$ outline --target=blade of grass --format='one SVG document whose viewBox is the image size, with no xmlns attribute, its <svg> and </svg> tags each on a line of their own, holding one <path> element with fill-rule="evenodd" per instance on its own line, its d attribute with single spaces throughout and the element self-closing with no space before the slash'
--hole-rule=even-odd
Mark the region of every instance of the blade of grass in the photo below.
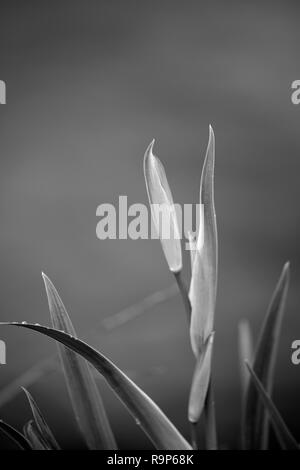
<svg viewBox="0 0 300 470">
<path fill-rule="evenodd" d="M 274 372 L 282 321 L 286 300 L 289 282 L 289 263 L 285 263 L 282 272 L 274 292 L 263 324 L 253 360 L 253 369 L 255 373 L 265 389 L 267 393 L 271 396 L 273 386 Z M 244 448 L 249 449 L 266 449 L 268 444 L 268 433 L 269 429 L 268 422 L 268 415 L 260 400 L 254 383 L 251 381 L 248 385 L 245 402 L 245 409 L 243 414 L 244 430 Z"/>
<path fill-rule="evenodd" d="M 32 450 L 30 443 L 23 434 L 18 431 L 13 427 L 2 420 L 0 420 L 0 430 L 10 439 L 16 444 L 19 449 L 24 450 Z"/>
<path fill-rule="evenodd" d="M 140 316 L 156 306 L 178 295 L 177 285 L 175 283 L 170 286 L 164 289 L 159 290 L 147 296 L 140 301 L 135 303 L 129 307 L 125 308 L 118 312 L 103 319 L 101 324 L 106 330 L 110 331 L 115 329 Z"/>
<path fill-rule="evenodd" d="M 246 370 L 245 363 L 246 359 L 251 365 L 253 357 L 253 341 L 250 326 L 248 320 L 240 320 L 238 327 L 238 341 L 239 357 L 240 371 L 242 391 L 243 400 L 244 399 L 248 384 L 249 380 L 249 375 Z"/>
<path fill-rule="evenodd" d="M 60 448 L 53 434 L 45 420 L 42 414 L 35 401 L 31 395 L 26 389 L 22 387 L 22 388 L 26 395 L 29 402 L 36 426 L 43 437 L 43 439 L 47 444 L 48 448 L 55 450 L 59 450 Z"/>
<path fill-rule="evenodd" d="M 118 448 L 116 444 L 105 410 L 99 391 L 87 363 L 70 350 L 61 345 L 57 345 L 62 363 L 67 386 L 75 415 L 81 432 L 89 448 L 94 449 L 110 450 Z M 52 324 L 54 328 L 64 331 L 72 336 L 77 337 L 76 333 L 65 307 L 56 289 L 53 284 L 47 276 L 43 273 L 43 278 L 46 290 Z"/>
<path fill-rule="evenodd" d="M 210 378 L 210 382 L 208 388 L 204 407 L 205 427 L 206 431 L 205 434 L 206 450 L 217 450 L 218 446 L 217 441 L 216 418 L 215 413 L 215 406 L 214 395 L 213 391 L 212 378 Z"/>
<path fill-rule="evenodd" d="M 271 398 L 264 388 L 261 382 L 258 378 L 254 371 L 251 367 L 246 360 L 246 366 L 250 374 L 253 383 L 266 410 L 270 417 L 270 419 L 277 437 L 282 449 L 289 450 L 300 450 L 299 446 L 297 442 L 289 430 Z"/>
<path fill-rule="evenodd" d="M 190 433 L 191 437 L 192 447 L 194 450 L 198 450 L 198 445 L 197 428 L 197 423 L 190 422 Z"/>
<path fill-rule="evenodd" d="M 156 448 L 162 450 L 191 450 L 191 446 L 184 438 L 150 397 L 146 394 L 116 366 L 102 354 L 82 341 L 69 335 L 67 333 L 43 326 L 13 322 L 11 323 L 1 323 L 1 325 L 10 325 L 34 330 L 59 342 L 84 358 L 100 372 L 115 393 L 135 419 L 136 423 L 140 426 L 153 443 Z"/>
</svg>

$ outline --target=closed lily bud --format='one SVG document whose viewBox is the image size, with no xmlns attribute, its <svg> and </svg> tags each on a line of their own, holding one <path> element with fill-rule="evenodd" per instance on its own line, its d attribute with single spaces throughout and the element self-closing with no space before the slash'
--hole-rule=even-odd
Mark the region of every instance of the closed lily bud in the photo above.
<svg viewBox="0 0 300 470">
<path fill-rule="evenodd" d="M 192 311 L 191 315 L 190 334 L 192 350 L 197 358 L 202 351 L 207 340 L 213 330 L 213 324 L 216 300 L 217 280 L 217 264 L 218 252 L 216 220 L 214 202 L 214 173 L 215 151 L 215 141 L 212 127 L 210 126 L 209 140 L 201 177 L 200 188 L 200 205 L 202 212 L 196 250 L 194 256 L 189 296 Z"/>
<path fill-rule="evenodd" d="M 157 157 L 153 155 L 153 151 L 154 139 L 145 152 L 144 161 L 144 173 L 147 191 L 154 225 L 161 242 L 162 247 L 170 270 L 174 273 L 178 273 L 182 268 L 182 258 L 180 232 L 178 225 L 176 210 L 163 165 Z"/>
</svg>

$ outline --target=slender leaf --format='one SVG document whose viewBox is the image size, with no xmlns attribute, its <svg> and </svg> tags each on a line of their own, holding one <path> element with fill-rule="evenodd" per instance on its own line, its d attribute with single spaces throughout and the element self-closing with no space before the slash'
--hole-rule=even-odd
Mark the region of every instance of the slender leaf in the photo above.
<svg viewBox="0 0 300 470">
<path fill-rule="evenodd" d="M 44 451 L 49 450 L 53 450 L 53 448 L 48 445 L 43 436 L 40 432 L 36 424 L 33 420 L 30 420 L 29 422 L 24 425 L 23 430 L 24 434 L 31 445 L 33 450 L 40 450 Z"/>
<path fill-rule="evenodd" d="M 31 395 L 26 389 L 22 387 L 26 395 L 30 405 L 35 422 L 36 426 L 43 438 L 49 448 L 55 450 L 59 450 L 60 448 L 53 434 L 45 420 L 41 412 L 36 403 Z"/>
<path fill-rule="evenodd" d="M 117 447 L 105 410 L 99 391 L 86 361 L 77 356 L 73 351 L 58 344 L 58 348 L 62 363 L 66 381 L 75 416 L 82 434 L 89 448 L 107 450 L 116 449 Z M 48 300 L 52 324 L 54 328 L 64 331 L 72 336 L 77 337 L 76 333 L 65 307 L 56 289 L 53 284 L 47 276 L 43 274 L 44 281 Z"/>
<path fill-rule="evenodd" d="M 277 437 L 282 449 L 289 450 L 300 450 L 299 446 L 297 442 L 289 430 L 284 421 L 268 393 L 266 391 L 261 382 L 251 367 L 246 361 L 246 365 L 250 374 L 252 381 L 265 408 L 270 417 L 270 419 Z"/>
<path fill-rule="evenodd" d="M 13 427 L 2 420 L 0 420 L 0 430 L 17 445 L 18 448 L 22 450 L 32 450 L 30 443 L 23 434 L 18 431 Z"/>
<path fill-rule="evenodd" d="M 158 237 L 159 236 L 163 250 L 165 256 L 170 270 L 175 273 L 181 271 L 182 267 L 182 256 L 180 234 L 175 206 L 164 168 L 160 160 L 153 153 L 154 139 L 146 150 L 144 157 L 144 176 L 153 220 Z"/>
<path fill-rule="evenodd" d="M 261 382 L 267 393 L 271 396 L 273 386 L 274 372 L 282 321 L 289 283 L 289 263 L 286 263 L 283 269 L 279 280 L 272 297 L 262 328 L 254 356 L 253 363 L 253 369 L 258 378 Z M 268 422 L 268 416 L 264 407 L 263 407 L 254 384 L 250 381 L 246 394 L 244 416 L 244 447 L 247 449 L 266 449 L 268 444 L 268 433 L 269 429 Z"/>
<path fill-rule="evenodd" d="M 204 351 L 200 353 L 195 367 L 189 399 L 188 416 L 190 423 L 197 423 L 199 420 L 204 407 L 206 397 L 210 380 L 211 363 L 213 344 L 213 334 L 211 334 L 205 344 Z"/>
<path fill-rule="evenodd" d="M 190 331 L 192 349 L 197 359 L 202 350 L 205 342 L 213 329 L 213 325 L 216 299 L 217 281 L 217 266 L 218 252 L 216 218 L 214 203 L 214 174 L 215 152 L 215 142 L 214 135 L 211 125 L 210 128 L 209 140 L 201 177 L 200 188 L 200 224 L 196 250 L 190 287 L 189 296 L 192 308 Z"/>
<path fill-rule="evenodd" d="M 33 324 L 12 322 L 13 323 L 0 323 L 3 325 L 10 325 L 30 329 L 41 333 L 63 344 L 87 360 L 101 373 L 115 393 L 135 419 L 137 423 L 149 437 L 157 449 L 164 450 L 190 450 L 191 446 L 183 437 L 155 403 L 130 379 L 116 366 L 103 355 L 88 345 L 77 338 L 75 338 L 64 332 L 43 326 Z"/>
</svg>

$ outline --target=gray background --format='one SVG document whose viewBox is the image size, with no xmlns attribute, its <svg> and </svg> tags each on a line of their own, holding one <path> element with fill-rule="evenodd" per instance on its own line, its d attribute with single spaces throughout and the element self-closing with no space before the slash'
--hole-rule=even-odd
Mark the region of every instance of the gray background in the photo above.
<svg viewBox="0 0 300 470">
<path fill-rule="evenodd" d="M 105 1 L 64 1 L 59 2 L 35 1 L 2 1 L 0 8 L 0 78 L 7 82 L 7 105 L 0 107 L 1 170 L 0 175 L 0 276 L 1 320 L 22 320 L 49 323 L 46 299 L 40 272 L 45 271 L 58 287 L 80 336 L 93 344 L 128 372 L 159 404 L 187 437 L 186 406 L 193 365 L 181 300 L 178 296 L 108 334 L 102 329 L 93 333 L 103 318 L 174 282 L 168 270 L 158 241 L 99 241 L 96 237 L 96 207 L 103 202 L 117 203 L 119 194 L 127 194 L 129 203 L 147 202 L 142 171 L 143 154 L 152 137 L 156 138 L 156 153 L 164 163 L 176 203 L 197 202 L 201 168 L 207 143 L 209 122 L 214 126 L 216 137 L 216 201 L 220 246 L 220 269 L 216 327 L 214 369 L 220 439 L 224 446 L 236 446 L 238 442 L 240 392 L 237 352 L 237 325 L 240 318 L 248 318 L 256 336 L 283 262 L 290 259 L 292 278 L 276 373 L 275 399 L 292 429 L 300 435 L 299 416 L 300 369 L 290 364 L 290 347 L 292 340 L 300 338 L 299 299 L 299 164 L 300 146 L 299 133 L 300 107 L 291 104 L 291 82 L 299 78 L 299 6 L 297 2 Z M 30 388 L 60 441 L 66 448 L 81 448 L 83 444 L 75 425 L 62 375 L 54 371 L 41 379 Z M 55 344 L 31 332 L 1 328 L 0 337 L 7 342 L 8 365 L 0 367 L 0 389 L 26 369 L 55 351 Z M 148 442 L 106 386 L 99 381 L 120 446 L 129 448 L 146 447 Z M 24 395 L 20 394 L 0 409 L 0 416 L 20 428 L 31 415 Z M 186 280 L 189 276 L 188 257 L 185 253 Z"/>
</svg>

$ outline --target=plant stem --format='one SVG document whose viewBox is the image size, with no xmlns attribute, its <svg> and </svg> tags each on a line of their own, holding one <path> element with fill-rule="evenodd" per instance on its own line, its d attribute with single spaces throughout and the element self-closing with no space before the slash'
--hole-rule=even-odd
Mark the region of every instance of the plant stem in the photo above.
<svg viewBox="0 0 300 470">
<path fill-rule="evenodd" d="M 191 307 L 190 300 L 189 300 L 187 288 L 182 279 L 182 276 L 181 271 L 174 273 L 175 278 L 183 301 L 187 316 L 188 320 L 188 322 L 190 322 L 191 314 Z"/>
<path fill-rule="evenodd" d="M 213 390 L 212 384 L 212 380 L 211 378 L 205 402 L 204 410 L 205 424 L 205 432 L 206 450 L 217 450 L 217 440 L 216 425 L 215 406 Z"/>
</svg>

